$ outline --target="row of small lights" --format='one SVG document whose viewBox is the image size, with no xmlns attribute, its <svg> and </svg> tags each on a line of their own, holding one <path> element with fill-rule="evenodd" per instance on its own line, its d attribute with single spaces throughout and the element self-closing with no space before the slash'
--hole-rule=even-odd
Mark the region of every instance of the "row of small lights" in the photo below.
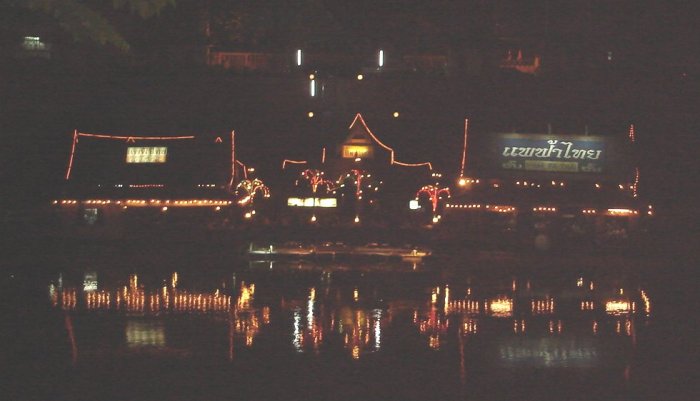
<svg viewBox="0 0 700 401">
<path fill-rule="evenodd" d="M 468 184 L 479 184 L 481 180 L 472 178 L 467 178 L 461 177 L 458 182 L 459 186 L 464 186 Z M 541 188 L 542 184 L 530 181 L 516 181 L 515 184 L 516 186 L 529 187 L 534 187 Z M 563 187 L 567 184 L 562 181 L 554 181 L 549 182 L 552 187 Z M 622 184 L 618 184 L 618 188 L 621 190 L 629 189 L 627 190 L 633 190 L 634 186 L 631 184 L 624 185 Z M 597 183 L 593 185 L 596 189 L 601 189 L 603 184 Z M 493 187 L 497 189 L 501 185 L 497 183 L 493 183 Z"/>
<path fill-rule="evenodd" d="M 130 188 L 163 188 L 167 185 L 163 184 L 128 184 L 129 189 Z M 196 187 L 199 188 L 212 188 L 216 187 L 216 184 L 197 184 Z M 125 184 L 114 184 L 113 187 L 118 188 L 123 188 Z M 103 185 L 99 184 L 98 186 L 99 188 Z M 248 169 L 250 171 L 254 169 Z"/>
<path fill-rule="evenodd" d="M 490 205 L 472 204 L 446 204 L 446 208 L 457 209 L 481 209 L 482 207 L 491 211 L 504 213 L 515 212 L 518 208 L 511 206 Z M 606 209 L 606 213 L 613 215 L 638 215 L 639 211 L 631 209 L 615 208 Z M 542 206 L 532 208 L 533 212 L 553 213 L 558 211 L 557 207 Z M 599 212 L 595 209 L 581 209 L 583 214 L 596 214 Z M 647 215 L 653 215 L 653 209 L 651 205 L 649 205 Z"/>
<path fill-rule="evenodd" d="M 51 203 L 55 204 L 70 205 L 79 203 L 89 205 L 106 205 L 110 204 L 134 206 L 159 206 L 163 205 L 176 206 L 228 206 L 232 204 L 232 201 L 218 200 L 177 200 L 173 201 L 169 200 L 160 200 L 156 199 L 144 200 L 138 200 L 130 199 L 128 200 L 120 201 L 106 200 L 85 200 L 81 201 L 75 200 L 55 200 Z"/>
</svg>

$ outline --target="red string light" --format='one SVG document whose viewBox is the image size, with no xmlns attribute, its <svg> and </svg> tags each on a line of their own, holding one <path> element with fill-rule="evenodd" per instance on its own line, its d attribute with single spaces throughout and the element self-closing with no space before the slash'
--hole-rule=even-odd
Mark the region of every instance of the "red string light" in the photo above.
<svg viewBox="0 0 700 401">
<path fill-rule="evenodd" d="M 175 140 L 194 139 L 196 136 L 120 136 L 100 134 L 82 133 L 77 133 L 77 135 L 85 137 L 89 137 L 105 139 L 122 140 L 130 141 L 143 140 Z"/>
<path fill-rule="evenodd" d="M 635 143 L 636 139 L 634 128 L 634 126 L 635 125 L 631 124 L 629 130 L 628 136 L 631 143 Z"/>
<path fill-rule="evenodd" d="M 366 131 L 376 143 L 386 150 L 390 152 L 390 164 L 396 164 L 402 166 L 413 167 L 417 167 L 426 166 L 432 171 L 432 165 L 430 162 L 416 163 L 405 163 L 395 160 L 395 153 L 394 149 L 386 145 L 377 138 L 369 128 L 360 113 L 357 113 L 352 123 L 350 124 L 349 129 L 353 129 L 352 128 L 358 120 L 362 125 Z"/>
<path fill-rule="evenodd" d="M 298 160 L 294 160 L 284 159 L 282 165 L 282 169 L 284 170 L 286 166 L 286 164 L 306 164 L 307 162 L 308 161 Z"/>
<path fill-rule="evenodd" d="M 74 131 L 72 143 L 72 147 L 68 166 L 65 178 L 65 180 L 69 180 L 72 168 L 75 153 L 76 149 L 76 145 L 78 141 L 78 133 L 77 129 Z"/>
<path fill-rule="evenodd" d="M 461 163 L 460 173 L 460 177 L 463 177 L 466 164 L 467 141 L 468 129 L 468 119 L 465 119 L 464 133 L 463 152 Z"/>
<path fill-rule="evenodd" d="M 432 185 L 428 185 L 421 188 L 416 194 L 416 199 L 423 193 L 427 194 L 432 204 L 432 210 L 434 214 L 437 209 L 440 194 L 445 193 L 449 196 L 451 196 L 450 193 L 449 188 L 441 188 Z"/>
</svg>

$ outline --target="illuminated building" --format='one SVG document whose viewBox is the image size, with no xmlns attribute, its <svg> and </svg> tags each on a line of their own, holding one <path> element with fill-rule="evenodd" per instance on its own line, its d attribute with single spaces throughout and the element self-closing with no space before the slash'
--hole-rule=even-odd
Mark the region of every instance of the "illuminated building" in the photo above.
<svg viewBox="0 0 700 401">
<path fill-rule="evenodd" d="M 325 215 L 344 216 L 346 221 L 352 221 L 356 217 L 362 222 L 362 215 L 370 214 L 381 205 L 389 205 L 396 210 L 404 210 L 407 199 L 401 197 L 399 193 L 415 191 L 415 182 L 427 182 L 433 167 L 431 163 L 426 161 L 411 163 L 405 161 L 398 156 L 397 150 L 382 141 L 369 127 L 362 116 L 358 113 L 351 122 L 346 136 L 330 141 L 312 155 L 287 159 L 282 162 L 282 168 L 295 184 L 285 199 L 288 206 L 299 213 L 304 213 L 304 207 L 308 206 L 302 221 L 309 221 L 312 215 L 316 216 L 319 223 L 323 224 L 325 216 L 319 215 L 319 211 Z M 324 207 L 320 211 L 321 204 L 334 206 Z M 330 200 L 335 198 L 335 204 Z"/>
<path fill-rule="evenodd" d="M 641 218 L 653 215 L 648 205 L 641 202 L 638 195 L 640 174 L 635 157 L 635 137 L 633 125 L 624 136 L 612 136 L 508 133 L 485 135 L 468 135 L 467 126 L 465 122 L 462 162 L 451 199 L 445 203 L 443 224 L 459 230 L 490 230 L 503 234 L 508 241 L 529 243 L 543 250 L 556 246 L 558 241 L 610 243 L 626 240 L 636 229 Z"/>
<path fill-rule="evenodd" d="M 224 220 L 223 215 L 230 215 L 236 207 L 252 205 L 254 199 L 269 197 L 269 191 L 260 180 L 247 176 L 255 170 L 247 167 L 236 155 L 235 142 L 235 133 L 213 136 L 144 136 L 83 133 L 76 130 L 73 134 L 66 165 L 64 191 L 51 203 L 61 211 L 65 223 L 92 227 L 96 230 L 107 222 L 111 230 L 129 218 L 138 220 L 149 227 L 160 220 L 178 218 L 170 216 L 195 215 L 205 222 L 214 219 Z"/>
</svg>

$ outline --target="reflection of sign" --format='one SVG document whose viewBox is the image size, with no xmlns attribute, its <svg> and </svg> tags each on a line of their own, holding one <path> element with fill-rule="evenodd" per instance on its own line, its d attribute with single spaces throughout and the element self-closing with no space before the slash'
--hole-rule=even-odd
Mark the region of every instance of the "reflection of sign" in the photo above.
<svg viewBox="0 0 700 401">
<path fill-rule="evenodd" d="M 288 206 L 293 207 L 311 207 L 332 208 L 337 207 L 337 202 L 336 198 L 288 198 Z"/>
<path fill-rule="evenodd" d="M 373 156 L 372 147 L 368 146 L 354 145 L 343 145 L 343 158 L 370 158 Z"/>
<path fill-rule="evenodd" d="M 543 367 L 547 368 L 556 367 L 593 367 L 598 364 L 599 353 L 596 343 L 586 338 L 571 339 L 553 338 L 519 338 L 503 339 L 498 348 L 501 364 L 509 367 L 522 366 Z"/>
<path fill-rule="evenodd" d="M 126 163 L 165 163 L 167 156 L 167 147 L 127 147 Z"/>
<path fill-rule="evenodd" d="M 500 138 L 499 145 L 500 165 L 502 169 L 511 170 L 541 171 L 552 172 L 570 172 L 599 173 L 603 172 L 603 168 L 605 153 L 605 143 L 602 138 L 590 137 L 568 137 L 562 138 L 547 136 L 536 136 L 528 137 L 520 135 L 505 135 Z"/>
</svg>

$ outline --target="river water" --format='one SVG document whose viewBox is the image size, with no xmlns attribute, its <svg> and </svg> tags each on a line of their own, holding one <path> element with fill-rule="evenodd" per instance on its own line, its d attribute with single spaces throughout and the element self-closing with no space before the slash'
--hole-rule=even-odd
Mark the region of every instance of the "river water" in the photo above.
<svg viewBox="0 0 700 401">
<path fill-rule="evenodd" d="M 63 255 L 48 265 L 31 267 L 33 274 L 9 268 L 3 282 L 6 301 L 3 335 L 7 399 L 126 400 L 369 400 L 554 400 L 693 399 L 684 358 L 689 317 L 678 310 L 679 298 L 661 272 L 666 266 L 661 261 L 617 256 L 573 258 L 479 252 L 421 262 L 389 260 L 248 260 L 222 250 L 148 249 L 123 253 L 118 247 Z"/>
</svg>

